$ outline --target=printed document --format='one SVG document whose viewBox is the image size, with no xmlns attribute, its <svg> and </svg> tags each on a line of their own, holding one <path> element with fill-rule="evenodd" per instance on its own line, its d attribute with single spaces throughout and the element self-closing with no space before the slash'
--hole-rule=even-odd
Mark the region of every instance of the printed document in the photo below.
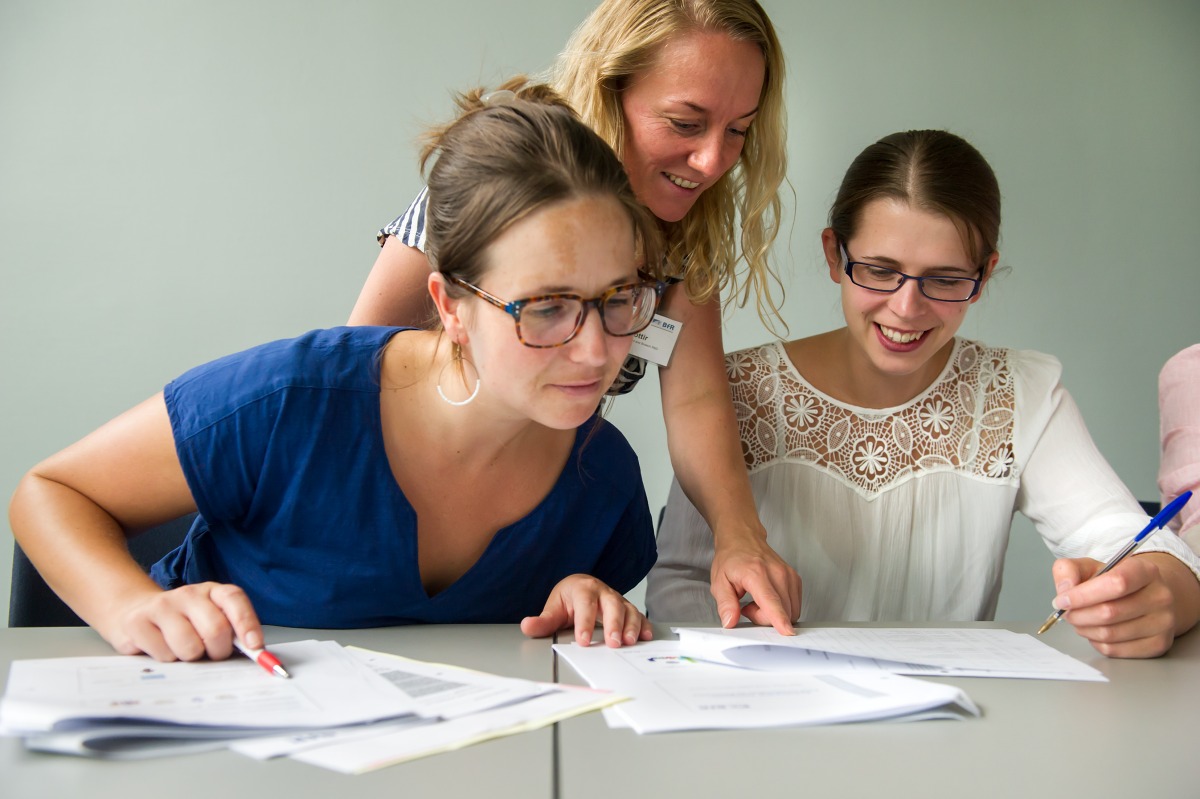
<svg viewBox="0 0 1200 799">
<path fill-rule="evenodd" d="M 249 658 L 237 656 L 221 661 L 159 663 L 146 656 L 107 656 L 13 661 L 4 697 L 0 706 L 0 729 L 9 733 L 27 734 L 109 724 L 144 724 L 147 735 L 171 733 L 173 726 L 189 725 L 195 734 L 327 727 L 356 724 L 409 715 L 414 711 L 414 701 L 366 664 L 334 642 L 309 640 L 271 646 L 292 676 L 292 680 L 275 677 Z"/>
<path fill-rule="evenodd" d="M 286 756 L 345 773 L 358 773 L 538 727 L 620 701 L 622 697 L 581 688 L 510 678 L 356 648 L 344 648 L 332 641 L 304 641 L 270 646 L 292 675 L 292 679 L 276 678 L 251 660 L 236 656 L 220 662 L 159 663 L 145 656 L 116 656 L 14 661 L 0 711 L 0 732 L 22 736 L 28 749 L 120 759 L 142 758 L 228 747 L 258 759 Z"/>
<path fill-rule="evenodd" d="M 1100 671 L 1030 636 L 1001 629 L 953 628 L 799 628 L 794 637 L 782 636 L 771 628 L 741 627 L 732 629 L 714 628 L 675 628 L 683 654 L 699 659 L 759 670 L 808 673 L 834 670 L 875 671 L 922 676 L 965 676 L 1087 681 L 1108 681 Z"/>
<path fill-rule="evenodd" d="M 0 733 L 22 736 L 27 747 L 34 750 L 123 759 L 150 757 L 220 748 L 239 738 L 342 727 L 356 728 L 383 720 L 416 717 L 414 700 L 335 642 L 311 640 L 274 645 L 270 648 L 285 664 L 293 678 L 281 680 L 247 658 L 237 656 L 221 661 L 159 663 L 146 656 L 111 656 L 13 661 L 0 711 Z"/>
<path fill-rule="evenodd" d="M 495 738 L 534 730 L 573 716 L 599 709 L 623 700 L 621 696 L 568 686 L 558 686 L 555 690 L 515 704 L 505 705 L 425 726 L 404 728 L 397 726 L 381 735 L 365 736 L 356 740 L 335 740 L 324 746 L 307 748 L 290 754 L 293 759 L 342 773 L 358 774 L 422 757 L 461 748 Z M 233 749 L 244 751 L 239 743 Z"/>
<path fill-rule="evenodd" d="M 809 725 L 884 719 L 960 718 L 980 715 L 972 701 L 957 687 L 917 680 L 881 671 L 829 671 L 825 673 L 788 674 L 758 671 L 705 662 L 684 654 L 678 641 L 657 640 L 617 649 L 560 644 L 553 647 L 592 687 L 613 690 L 632 699 L 604 711 L 610 726 L 629 726 L 640 733 L 703 729 L 727 729 Z"/>
<path fill-rule="evenodd" d="M 610 693 L 499 676 L 444 664 L 430 663 L 349 646 L 349 651 L 410 697 L 419 716 L 366 727 L 341 728 L 238 741 L 230 745 L 233 750 L 257 759 L 285 756 L 342 773 L 357 774 L 500 737 L 536 729 L 571 716 L 606 707 L 624 698 Z"/>
</svg>

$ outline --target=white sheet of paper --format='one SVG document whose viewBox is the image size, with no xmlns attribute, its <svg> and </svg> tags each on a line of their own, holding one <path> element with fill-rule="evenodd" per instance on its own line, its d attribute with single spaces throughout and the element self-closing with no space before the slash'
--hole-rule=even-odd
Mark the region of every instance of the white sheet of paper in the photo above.
<svg viewBox="0 0 1200 799">
<path fill-rule="evenodd" d="M 188 727 L 176 727 L 158 737 L 147 735 L 145 723 L 129 725 L 108 724 L 55 733 L 35 733 L 24 737 L 25 747 L 32 751 L 98 757 L 111 760 L 134 760 L 194 753 L 225 748 L 234 740 L 243 735 L 252 738 L 264 733 L 244 729 L 220 728 L 220 734 L 210 728 Z"/>
<path fill-rule="evenodd" d="M 795 636 L 783 636 L 769 627 L 741 627 L 732 629 L 714 628 L 676 628 L 683 652 L 691 657 L 760 670 L 808 673 L 833 670 L 876 671 L 922 676 L 970 676 L 1107 682 L 1107 678 L 1096 669 L 1057 650 L 1031 636 L 1001 629 L 957 628 L 800 628 Z"/>
<path fill-rule="evenodd" d="M 682 654 L 679 641 L 651 641 L 617 649 L 558 644 L 553 647 L 591 686 L 629 695 L 633 700 L 607 710 L 606 717 L 620 716 L 639 733 L 702 729 L 728 729 L 809 725 L 896 718 L 959 718 L 978 715 L 978 710 L 964 692 L 953 686 L 920 681 L 885 672 L 834 672 L 823 674 L 787 674 L 760 672 L 707 663 Z"/>
<path fill-rule="evenodd" d="M 222 661 L 159 663 L 146 656 L 111 656 L 13 661 L 0 711 L 0 729 L 11 734 L 42 732 L 78 725 L 75 720 L 92 720 L 97 728 L 115 720 L 157 722 L 195 726 L 194 735 L 210 728 L 260 729 L 264 730 L 310 728 L 362 723 L 406 715 L 414 711 L 413 700 L 336 642 L 311 640 L 270 646 L 287 668 L 293 679 L 276 678 L 250 659 L 238 656 Z"/>
<path fill-rule="evenodd" d="M 284 756 L 343 773 L 356 774 L 550 724 L 562 718 L 600 708 L 622 699 L 604 693 L 494 675 L 450 665 L 425 662 L 350 646 L 347 650 L 407 695 L 421 718 L 404 719 L 367 726 L 300 732 L 294 734 L 234 741 L 229 748 L 258 760 Z"/>
<path fill-rule="evenodd" d="M 295 752 L 292 759 L 346 774 L 359 774 L 426 756 L 461 748 L 495 738 L 537 729 L 572 716 L 595 710 L 623 699 L 609 694 L 558 685 L 548 692 L 527 700 L 444 721 L 408 729 L 396 728 L 377 735 L 344 740 Z"/>
<path fill-rule="evenodd" d="M 357 773 L 537 727 L 621 701 L 622 697 L 584 689 L 510 678 L 354 648 L 345 650 L 335 642 L 308 641 L 270 646 L 293 676 L 291 680 L 276 678 L 248 659 L 236 657 L 227 661 L 161 664 L 145 657 L 63 658 L 14 662 L 0 714 L 9 733 L 23 735 L 29 748 L 123 759 L 180 753 L 224 746 L 260 759 L 286 755 L 345 773 Z"/>
<path fill-rule="evenodd" d="M 425 662 L 357 647 L 347 647 L 347 651 L 386 680 L 409 699 L 418 718 L 400 720 L 366 728 L 346 728 L 297 733 L 235 742 L 231 746 L 235 751 L 257 759 L 266 759 L 294 754 L 325 746 L 339 745 L 422 726 L 523 701 L 554 690 L 554 686 L 527 680 L 505 677 L 444 664 Z"/>
<path fill-rule="evenodd" d="M 425 727 L 439 723 L 437 719 L 427 719 L 414 716 L 367 725 L 304 731 L 283 735 L 240 739 L 229 742 L 228 749 L 260 761 L 287 756 L 322 747 L 347 743 L 419 727 Z"/>
<path fill-rule="evenodd" d="M 501 676 L 450 665 L 413 660 L 405 657 L 354 647 L 346 647 L 350 652 L 410 698 L 415 712 L 420 716 L 449 719 L 528 699 L 555 690 L 552 684 Z"/>
</svg>

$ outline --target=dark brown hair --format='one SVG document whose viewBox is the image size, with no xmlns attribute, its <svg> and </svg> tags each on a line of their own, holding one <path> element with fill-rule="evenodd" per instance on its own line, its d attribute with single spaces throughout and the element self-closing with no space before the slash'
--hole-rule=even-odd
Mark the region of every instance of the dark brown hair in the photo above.
<svg viewBox="0 0 1200 799">
<path fill-rule="evenodd" d="M 856 157 L 845 174 L 829 216 L 829 226 L 843 244 L 855 235 L 865 205 L 877 199 L 886 198 L 900 200 L 914 208 L 946 216 L 958 227 L 966 251 L 975 263 L 981 265 L 997 250 L 1001 215 L 1001 196 L 994 172 L 979 151 L 959 136 L 940 130 L 915 130 L 894 133 L 869 146 Z"/>
</svg>

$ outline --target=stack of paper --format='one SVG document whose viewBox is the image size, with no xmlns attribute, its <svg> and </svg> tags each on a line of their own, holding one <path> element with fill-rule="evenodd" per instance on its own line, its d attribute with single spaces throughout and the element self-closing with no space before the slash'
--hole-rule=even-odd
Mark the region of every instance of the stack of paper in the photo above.
<svg viewBox="0 0 1200 799">
<path fill-rule="evenodd" d="M 956 686 L 913 679 L 902 675 L 1017 677 L 1021 678 L 1105 681 L 1102 673 L 1028 636 L 997 629 L 956 629 L 804 628 L 792 637 L 781 636 L 770 628 L 675 628 L 679 641 L 654 641 L 620 649 L 558 645 L 554 647 L 591 686 L 629 695 L 633 700 L 604 710 L 610 726 L 628 726 L 640 733 L 698 729 L 725 729 L 808 725 L 886 719 L 961 718 L 980 715 L 972 701 Z"/>
<path fill-rule="evenodd" d="M 702 729 L 728 729 L 825 724 L 891 718 L 919 719 L 976 716 L 979 710 L 959 688 L 917 680 L 895 674 L 828 670 L 824 673 L 782 674 L 744 669 L 711 663 L 683 654 L 678 641 L 654 641 L 619 649 L 555 644 L 555 648 L 592 687 L 603 687 L 629 696 L 633 699 L 604 711 L 610 726 L 628 726 L 641 733 Z"/>
<path fill-rule="evenodd" d="M 447 665 L 429 663 L 352 647 L 348 650 L 407 695 L 426 722 L 416 723 L 401 721 L 388 725 L 378 725 L 367 731 L 343 728 L 312 735 L 302 734 L 235 742 L 231 748 L 258 760 L 285 755 L 304 762 L 345 773 L 361 773 L 425 756 L 448 751 L 498 737 L 536 729 L 572 716 L 606 707 L 624 699 L 616 694 L 503 677 Z"/>
<path fill-rule="evenodd" d="M 1100 671 L 1043 643 L 1032 636 L 1002 629 L 956 628 L 802 628 L 793 636 L 783 636 L 770 628 L 752 628 L 676 628 L 682 653 L 699 659 L 760 670 L 795 672 L 826 672 L 832 670 L 874 671 L 923 676 L 961 676 L 1090 681 L 1108 681 Z"/>
<path fill-rule="evenodd" d="M 14 661 L 0 708 L 0 733 L 22 736 L 30 749 L 114 758 L 134 758 L 230 746 L 258 759 L 286 755 L 329 768 L 356 773 L 540 726 L 619 701 L 619 697 L 416 661 L 339 645 L 330 641 L 306 641 L 273 645 L 271 650 L 285 663 L 293 679 L 276 678 L 250 660 L 236 657 L 221 662 L 159 663 L 140 655 Z"/>
</svg>

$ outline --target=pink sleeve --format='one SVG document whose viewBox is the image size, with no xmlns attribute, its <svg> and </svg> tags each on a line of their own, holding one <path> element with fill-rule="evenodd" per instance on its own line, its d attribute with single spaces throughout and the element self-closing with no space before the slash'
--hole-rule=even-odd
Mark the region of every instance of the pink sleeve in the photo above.
<svg viewBox="0 0 1200 799">
<path fill-rule="evenodd" d="M 1192 499 L 1169 526 L 1181 535 L 1200 524 L 1200 344 L 1196 344 L 1173 356 L 1162 369 L 1159 379 L 1161 457 L 1158 484 L 1162 500 L 1165 504 L 1187 490 L 1197 491 L 1197 496 Z M 1200 541 L 1200 527 L 1192 534 Z"/>
</svg>

